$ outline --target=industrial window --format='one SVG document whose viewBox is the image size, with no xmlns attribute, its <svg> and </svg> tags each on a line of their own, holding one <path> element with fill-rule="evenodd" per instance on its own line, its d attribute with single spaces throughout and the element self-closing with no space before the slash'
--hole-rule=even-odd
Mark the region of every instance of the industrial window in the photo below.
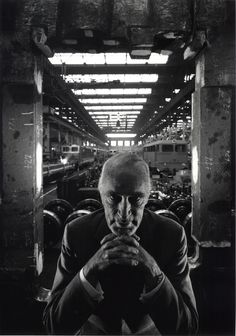
<svg viewBox="0 0 236 336">
<path fill-rule="evenodd" d="M 73 146 L 72 148 L 71 146 L 71 151 L 74 152 L 78 152 L 79 150 L 77 146 Z"/>
<path fill-rule="evenodd" d="M 151 146 L 149 148 L 149 152 L 155 152 L 155 145 Z"/>
<path fill-rule="evenodd" d="M 129 145 L 130 147 L 130 141 L 129 140 L 125 140 L 124 142 L 124 146 L 128 147 Z"/>
<path fill-rule="evenodd" d="M 184 144 L 176 144 L 175 149 L 176 152 L 186 152 L 186 145 Z"/>
<path fill-rule="evenodd" d="M 116 146 L 116 140 L 111 140 L 111 146 Z"/>
<path fill-rule="evenodd" d="M 123 140 L 118 140 L 118 146 L 123 146 Z"/>
<path fill-rule="evenodd" d="M 169 144 L 164 144 L 166 145 L 162 145 L 162 152 L 173 152 L 173 145 Z"/>
<path fill-rule="evenodd" d="M 62 151 L 65 152 L 69 152 L 69 147 L 67 145 L 66 147 L 62 147 Z"/>
<path fill-rule="evenodd" d="M 155 145 L 155 151 L 158 152 L 160 151 L 160 146 L 159 145 Z"/>
</svg>

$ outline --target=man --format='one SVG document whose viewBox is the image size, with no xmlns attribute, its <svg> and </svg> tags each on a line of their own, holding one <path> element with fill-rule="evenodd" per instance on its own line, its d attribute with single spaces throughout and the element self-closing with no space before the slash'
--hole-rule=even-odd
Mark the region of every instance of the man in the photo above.
<svg viewBox="0 0 236 336">
<path fill-rule="evenodd" d="M 175 222 L 167 218 L 159 216 L 144 208 L 148 200 L 151 186 L 148 165 L 137 155 L 128 153 L 115 155 L 105 162 L 99 182 L 99 189 L 104 208 L 69 223 L 65 229 L 61 253 L 58 264 L 51 296 L 44 314 L 44 322 L 49 333 L 76 334 L 137 334 L 172 335 L 195 334 L 197 330 L 198 319 L 196 309 L 195 300 L 189 276 L 189 270 L 187 260 L 186 238 L 182 227 Z"/>
</svg>

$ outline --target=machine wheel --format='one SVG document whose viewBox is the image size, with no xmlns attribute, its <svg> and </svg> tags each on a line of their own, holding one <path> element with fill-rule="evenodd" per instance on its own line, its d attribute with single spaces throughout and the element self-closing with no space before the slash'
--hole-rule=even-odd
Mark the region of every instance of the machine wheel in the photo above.
<svg viewBox="0 0 236 336">
<path fill-rule="evenodd" d="M 180 223 L 180 219 L 178 218 L 176 214 L 171 211 L 167 209 L 163 209 L 155 211 L 156 214 L 169 218 L 176 221 L 176 222 Z"/>
<path fill-rule="evenodd" d="M 73 212 L 73 208 L 71 204 L 67 201 L 62 199 L 56 199 L 51 201 L 45 206 L 45 210 L 48 210 L 54 212 L 59 218 L 62 224 L 63 225 L 68 216 Z"/>
<path fill-rule="evenodd" d="M 174 201 L 173 201 L 169 207 L 168 210 L 172 211 L 173 212 L 177 215 L 181 222 L 182 224 L 187 214 L 189 214 L 191 211 L 191 200 L 183 199 L 178 199 Z"/>
<path fill-rule="evenodd" d="M 83 216 L 87 215 L 91 213 L 91 211 L 83 209 L 79 209 L 81 210 L 77 210 L 71 213 L 68 217 L 65 222 L 65 225 L 72 221 L 73 220 L 77 218 L 79 218 Z"/>
<path fill-rule="evenodd" d="M 102 204 L 98 201 L 95 199 L 89 198 L 81 201 L 76 205 L 75 210 L 86 209 L 84 210 L 89 210 L 91 212 L 95 211 L 101 208 L 102 208 Z"/>
<path fill-rule="evenodd" d="M 166 208 L 162 201 L 158 199 L 150 198 L 145 206 L 145 208 L 154 212 L 158 210 L 162 210 Z"/>
<path fill-rule="evenodd" d="M 46 249 L 50 248 L 56 245 L 62 237 L 63 231 L 63 227 L 61 221 L 57 215 L 53 212 L 48 210 L 43 210 L 43 214 L 44 232 L 44 243 L 45 249 Z"/>
</svg>

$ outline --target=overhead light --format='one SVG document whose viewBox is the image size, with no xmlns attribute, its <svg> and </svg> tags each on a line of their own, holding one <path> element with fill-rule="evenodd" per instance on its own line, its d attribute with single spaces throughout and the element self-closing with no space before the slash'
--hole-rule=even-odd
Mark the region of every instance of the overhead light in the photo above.
<svg viewBox="0 0 236 336">
<path fill-rule="evenodd" d="M 151 94 L 152 90 L 151 88 L 124 88 L 120 89 L 82 89 L 76 90 L 78 89 L 72 89 L 72 90 L 76 95 L 80 95 L 84 96 L 89 95 L 94 95 L 96 98 L 96 95 L 138 95 L 147 95 Z"/>
<path fill-rule="evenodd" d="M 116 46 L 120 44 L 120 42 L 116 40 L 103 40 L 103 44 L 109 46 Z"/>
<path fill-rule="evenodd" d="M 151 50 L 149 49 L 143 48 L 137 49 L 139 48 L 131 50 L 129 54 L 130 54 L 131 59 L 149 59 L 149 58 L 151 54 Z"/>
<path fill-rule="evenodd" d="M 85 109 L 89 111 L 94 110 L 100 111 L 101 110 L 141 110 L 143 109 L 143 105 L 99 105 L 91 106 L 85 105 Z"/>
<path fill-rule="evenodd" d="M 89 115 L 100 115 L 109 114 L 107 113 L 114 115 L 115 111 L 104 111 L 106 112 L 98 111 L 91 111 L 90 110 Z M 122 109 L 122 115 L 136 115 L 140 114 L 140 111 L 123 111 Z"/>
<path fill-rule="evenodd" d="M 137 135 L 133 133 L 108 133 L 105 135 L 109 138 L 133 138 Z"/>
<path fill-rule="evenodd" d="M 106 98 L 91 98 L 79 99 L 81 103 L 85 104 L 83 105 L 88 105 L 88 104 L 92 105 L 101 104 L 117 104 L 136 103 L 146 103 L 147 99 L 148 98 L 109 98 L 109 96 Z"/>
</svg>

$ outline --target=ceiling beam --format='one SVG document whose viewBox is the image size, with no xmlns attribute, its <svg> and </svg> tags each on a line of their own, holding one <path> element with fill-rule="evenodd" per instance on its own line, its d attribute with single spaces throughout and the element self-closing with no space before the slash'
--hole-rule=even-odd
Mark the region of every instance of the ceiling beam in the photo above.
<svg viewBox="0 0 236 336">
<path fill-rule="evenodd" d="M 44 70 L 50 77 L 53 81 L 54 88 L 56 92 L 60 95 L 60 99 L 62 100 L 72 108 L 78 116 L 78 117 L 82 119 L 89 128 L 91 133 L 102 141 L 105 142 L 108 140 L 102 131 L 90 116 L 87 111 L 82 104 L 81 104 L 73 93 L 67 86 L 66 82 L 56 73 L 55 72 L 54 66 L 45 58 L 43 60 Z"/>
<path fill-rule="evenodd" d="M 163 95 L 158 95 L 158 93 L 153 93 L 155 94 L 149 93 L 151 94 L 126 94 L 122 95 L 122 94 L 117 95 L 113 94 L 104 95 L 100 94 L 98 95 L 94 95 L 76 94 L 76 97 L 79 99 L 115 99 L 128 98 L 132 99 L 139 98 L 148 98 L 152 96 L 153 97 L 157 96 L 161 96 Z"/>
<path fill-rule="evenodd" d="M 73 132 L 77 134 L 84 139 L 88 139 L 88 138 L 92 141 L 97 142 L 102 146 L 104 146 L 104 144 L 100 139 L 98 142 L 98 139 L 84 131 L 79 129 L 67 120 L 63 119 L 56 115 L 45 114 L 44 116 L 44 120 L 51 123 L 63 126 L 64 127 L 71 130 L 71 132 Z"/>
<path fill-rule="evenodd" d="M 146 133 L 148 135 L 158 124 L 164 116 L 170 112 L 170 110 L 179 105 L 184 98 L 189 95 L 194 91 L 195 87 L 195 81 L 194 79 L 187 83 L 186 87 L 173 97 L 173 99 L 168 103 L 166 105 L 161 111 L 158 111 L 158 114 L 147 123 L 141 128 L 142 129 L 138 128 L 137 134 L 137 138 L 142 134 Z"/>
<path fill-rule="evenodd" d="M 107 82 L 87 83 L 80 83 L 76 82 L 72 83 L 67 83 L 67 86 L 72 89 L 76 90 L 77 89 L 87 89 L 106 88 L 116 88 L 120 89 L 127 88 L 156 88 L 154 89 L 163 88 L 171 88 L 176 89 L 181 88 L 185 85 L 186 85 L 183 81 L 179 81 L 179 82 L 174 78 L 167 77 L 161 79 L 156 82 L 128 82 L 126 83 L 118 81 Z"/>
<path fill-rule="evenodd" d="M 99 106 L 97 107 L 104 106 L 130 106 L 130 105 L 134 106 L 145 105 L 143 104 L 147 105 L 151 105 L 153 104 L 149 104 L 142 102 L 133 102 L 121 103 L 117 102 L 119 103 L 105 102 L 107 103 L 83 103 L 84 107 L 87 108 L 91 107 L 92 106 Z"/>
<path fill-rule="evenodd" d="M 76 64 L 71 64 L 59 65 L 55 64 L 54 66 L 56 70 L 57 74 L 69 75 L 70 74 L 78 74 L 82 75 L 89 74 L 157 74 L 170 75 L 178 73 L 190 74 L 194 69 L 190 66 L 183 63 L 177 65 L 170 64 L 165 64 L 115 64 L 93 65 L 84 64 L 80 65 Z"/>
<path fill-rule="evenodd" d="M 88 110 L 88 112 L 94 113 L 98 112 L 103 112 L 103 114 L 110 114 L 119 112 L 130 111 L 140 111 L 140 113 L 143 112 L 148 112 L 151 110 L 146 108 L 145 107 L 144 105 L 143 109 L 139 110 L 141 109 L 136 109 L 138 110 L 134 109 L 130 110 L 130 109 L 125 110 L 123 109 L 117 108 L 113 110 L 105 110 L 101 111 L 101 109 L 99 108 L 96 110 Z"/>
</svg>

